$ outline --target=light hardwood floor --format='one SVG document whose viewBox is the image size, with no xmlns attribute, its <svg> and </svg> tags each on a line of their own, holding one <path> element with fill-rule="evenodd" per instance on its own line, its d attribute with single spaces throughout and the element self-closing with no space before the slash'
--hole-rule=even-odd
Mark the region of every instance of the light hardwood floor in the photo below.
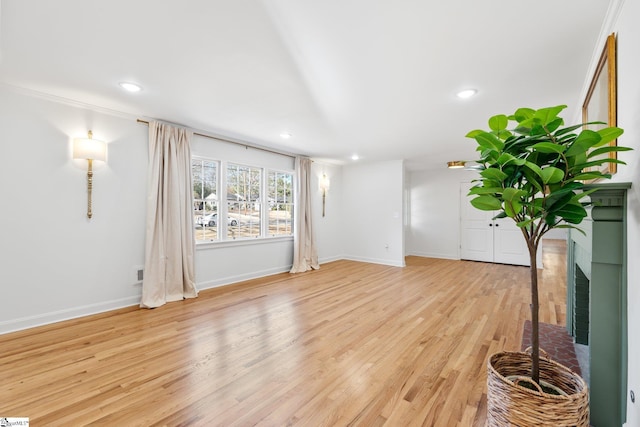
<svg viewBox="0 0 640 427">
<path fill-rule="evenodd" d="M 205 426 L 381 426 L 483 426 L 486 410 L 486 356 L 501 349 L 519 349 L 524 319 L 529 318 L 528 268 L 463 261 L 408 257 L 406 268 L 342 261 L 325 264 L 320 270 L 296 275 L 283 274 L 201 292 L 199 298 L 170 304 L 154 310 L 126 309 L 0 336 L 0 416 L 30 417 L 32 426 L 132 425 Z M 565 261 L 563 241 L 546 241 L 541 279 L 542 322 L 565 323 Z"/>
</svg>

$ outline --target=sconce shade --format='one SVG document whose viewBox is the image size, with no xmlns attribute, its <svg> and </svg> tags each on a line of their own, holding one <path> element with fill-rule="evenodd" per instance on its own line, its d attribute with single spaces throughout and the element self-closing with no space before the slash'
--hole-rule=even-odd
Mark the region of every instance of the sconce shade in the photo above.
<svg viewBox="0 0 640 427">
<path fill-rule="evenodd" d="M 447 162 L 447 167 L 451 169 L 457 169 L 464 168 L 465 166 L 465 161 L 449 161 L 451 162 Z"/>
<path fill-rule="evenodd" d="M 106 144 L 105 142 L 89 138 L 75 138 L 73 145 L 73 159 L 81 159 L 106 161 Z"/>
<path fill-rule="evenodd" d="M 88 132 L 88 138 L 78 138 L 74 139 L 73 148 L 73 159 L 86 159 L 88 164 L 87 177 L 87 217 L 92 219 L 92 199 L 93 177 L 93 160 L 106 161 L 106 143 L 92 138 L 93 135 L 91 129 Z"/>
<path fill-rule="evenodd" d="M 328 191 L 330 188 L 330 182 L 329 178 L 326 175 L 322 174 L 324 175 L 320 178 L 319 183 L 320 190 L 324 192 Z"/>
</svg>

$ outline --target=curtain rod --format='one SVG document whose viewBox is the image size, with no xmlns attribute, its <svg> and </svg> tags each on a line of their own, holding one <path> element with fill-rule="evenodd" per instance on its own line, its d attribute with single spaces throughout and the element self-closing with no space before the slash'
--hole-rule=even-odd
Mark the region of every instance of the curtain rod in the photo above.
<svg viewBox="0 0 640 427">
<path fill-rule="evenodd" d="M 266 148 L 236 141 L 216 136 L 200 133 L 194 131 L 194 135 L 200 136 L 225 142 L 243 146 L 248 149 L 251 148 L 271 153 L 289 157 L 295 159 L 296 155 L 284 152 L 273 150 Z M 142 123 L 148 126 L 150 121 L 140 119 L 136 119 L 138 123 Z"/>
</svg>

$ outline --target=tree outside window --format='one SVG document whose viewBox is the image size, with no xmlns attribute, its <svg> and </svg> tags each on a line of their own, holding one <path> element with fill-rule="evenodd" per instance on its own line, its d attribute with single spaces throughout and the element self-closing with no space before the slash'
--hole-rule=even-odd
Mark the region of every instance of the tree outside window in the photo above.
<svg viewBox="0 0 640 427">
<path fill-rule="evenodd" d="M 258 168 L 233 164 L 227 165 L 226 182 L 226 196 L 228 212 L 227 226 L 227 238 L 231 239 L 253 237 L 261 237 L 261 183 L 262 169 Z"/>
<path fill-rule="evenodd" d="M 194 234 L 196 241 L 209 241 L 218 239 L 218 233 L 217 214 L 219 206 L 218 191 L 218 162 L 210 160 L 193 158 L 192 165 L 193 199 L 194 221 L 196 229 Z"/>
<path fill-rule="evenodd" d="M 292 235 L 293 211 L 293 175 L 290 173 L 269 171 L 267 180 L 268 182 L 267 189 L 268 211 L 268 236 Z"/>
</svg>

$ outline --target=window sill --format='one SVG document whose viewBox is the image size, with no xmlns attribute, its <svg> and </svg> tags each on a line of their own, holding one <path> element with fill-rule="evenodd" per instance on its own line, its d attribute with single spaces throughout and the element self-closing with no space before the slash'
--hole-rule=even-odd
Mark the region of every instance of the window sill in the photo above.
<svg viewBox="0 0 640 427">
<path fill-rule="evenodd" d="M 220 248 L 242 246 L 266 244 L 276 243 L 280 242 L 293 241 L 293 235 L 289 236 L 278 236 L 272 237 L 250 238 L 246 238 L 234 240 L 215 241 L 205 242 L 207 241 L 196 242 L 196 251 L 203 250 L 216 249 Z"/>
</svg>

